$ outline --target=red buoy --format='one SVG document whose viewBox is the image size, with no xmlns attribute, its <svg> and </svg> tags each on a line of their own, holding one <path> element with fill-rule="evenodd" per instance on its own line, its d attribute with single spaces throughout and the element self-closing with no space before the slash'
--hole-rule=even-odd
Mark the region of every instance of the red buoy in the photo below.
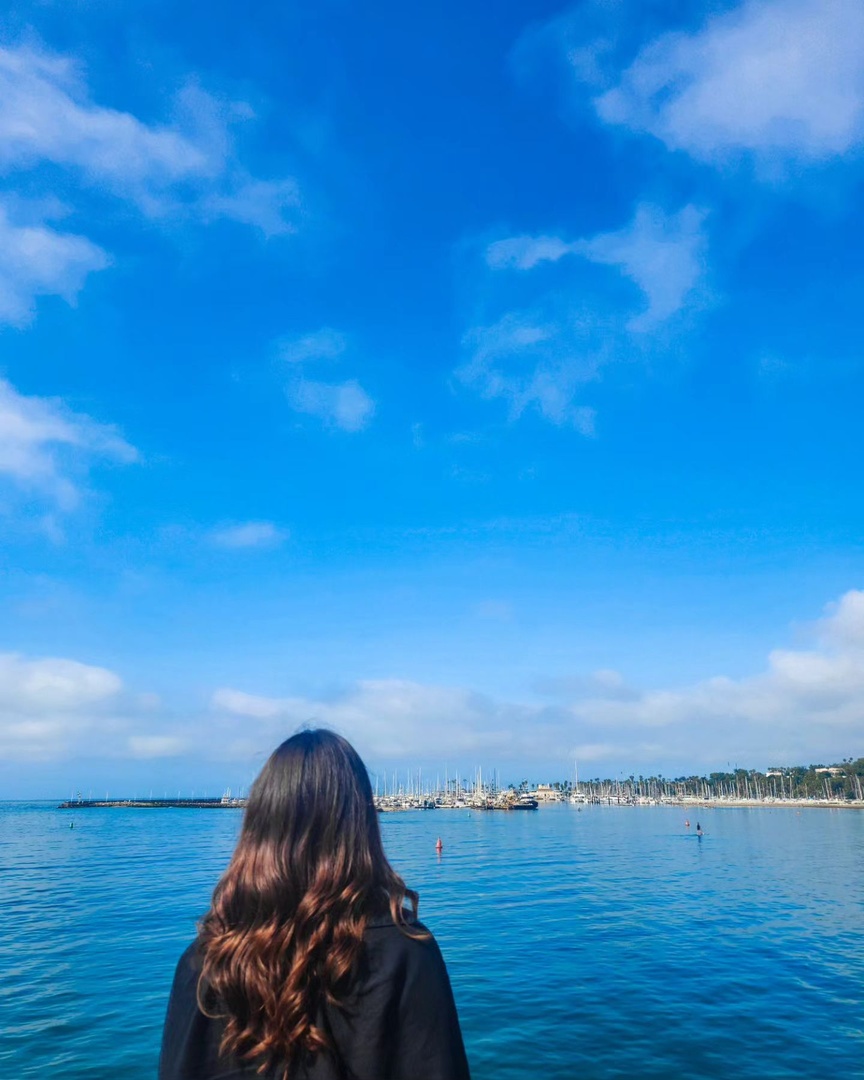
<svg viewBox="0 0 864 1080">
<path fill-rule="evenodd" d="M 443 849 L 443 845 L 442 841 L 440 837 L 438 837 L 435 847 L 436 851 L 440 853 Z"/>
</svg>

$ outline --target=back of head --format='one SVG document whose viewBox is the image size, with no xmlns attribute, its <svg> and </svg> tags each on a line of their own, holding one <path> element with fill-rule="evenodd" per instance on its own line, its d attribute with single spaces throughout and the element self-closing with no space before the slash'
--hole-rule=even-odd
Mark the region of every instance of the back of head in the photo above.
<svg viewBox="0 0 864 1080">
<path fill-rule="evenodd" d="M 297 1057 L 329 1049 L 327 1037 L 315 1023 L 323 1002 L 338 1004 L 356 974 L 368 919 L 389 910 L 394 922 L 404 925 L 406 897 L 416 913 L 417 898 L 389 865 L 384 854 L 368 773 L 355 750 L 345 739 L 324 729 L 296 733 L 273 752 L 251 789 L 238 844 L 199 930 L 204 959 L 198 997 L 203 1010 L 225 1018 L 222 1053 L 262 1065 L 283 1067 L 286 1076 Z"/>
<path fill-rule="evenodd" d="M 234 862 L 243 895 L 236 898 L 242 905 L 254 897 L 258 912 L 293 917 L 305 897 L 319 904 L 327 900 L 327 891 L 353 888 L 363 893 L 363 900 L 370 903 L 376 886 L 387 888 L 380 875 L 386 867 L 368 773 L 356 752 L 346 740 L 325 729 L 300 732 L 276 748 L 252 786 Z"/>
</svg>

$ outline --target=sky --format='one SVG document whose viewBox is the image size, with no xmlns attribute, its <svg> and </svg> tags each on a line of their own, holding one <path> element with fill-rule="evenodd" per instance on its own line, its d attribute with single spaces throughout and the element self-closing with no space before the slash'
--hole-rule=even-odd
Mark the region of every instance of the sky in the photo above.
<svg viewBox="0 0 864 1080">
<path fill-rule="evenodd" d="M 273 747 L 303 724 L 325 724 L 354 741 L 375 776 L 498 769 L 502 780 L 641 775 L 831 762 L 864 753 L 863 263 L 864 9 L 858 0 L 712 2 L 444 0 L 430 9 L 388 1 L 357 7 L 341 0 L 183 7 L 158 0 L 26 1 L 0 15 L 0 798 L 211 792 L 246 787 Z"/>
</svg>

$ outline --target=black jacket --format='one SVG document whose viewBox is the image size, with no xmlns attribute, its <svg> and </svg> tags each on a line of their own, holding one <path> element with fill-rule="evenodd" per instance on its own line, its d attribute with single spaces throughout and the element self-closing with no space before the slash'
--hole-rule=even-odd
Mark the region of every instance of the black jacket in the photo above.
<svg viewBox="0 0 864 1080">
<path fill-rule="evenodd" d="M 320 1020 L 331 1035 L 339 1059 L 323 1053 L 295 1066 L 290 1080 L 471 1080 L 449 979 L 441 953 L 433 938 L 419 940 L 407 937 L 390 919 L 373 920 L 367 931 L 362 961 L 356 982 L 343 1008 L 327 1007 Z M 169 1002 L 160 1057 L 159 1080 L 243 1080 L 262 1076 L 251 1066 L 220 1058 L 218 1051 L 223 1023 L 205 1016 L 198 1009 L 196 993 L 201 962 L 196 941 L 183 954 L 177 967 Z M 264 1073 L 265 1080 L 275 1079 L 278 1073 Z"/>
</svg>

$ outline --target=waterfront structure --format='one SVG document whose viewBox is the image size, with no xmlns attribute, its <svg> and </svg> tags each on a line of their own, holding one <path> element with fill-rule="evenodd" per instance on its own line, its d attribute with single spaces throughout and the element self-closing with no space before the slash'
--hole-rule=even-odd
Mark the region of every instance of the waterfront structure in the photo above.
<svg viewBox="0 0 864 1080">
<path fill-rule="evenodd" d="M 787 768 L 771 767 L 764 773 L 736 768 L 733 772 L 669 779 L 662 776 L 583 780 L 544 783 L 531 787 L 527 780 L 501 788 L 495 770 L 490 781 L 479 768 L 472 780 L 456 776 L 424 783 L 422 772 L 394 773 L 376 777 L 374 803 L 380 812 L 441 809 L 511 810 L 569 801 L 578 805 L 650 806 L 655 805 L 760 805 L 864 807 L 864 759 L 849 759 L 840 765 Z M 219 798 L 200 797 L 182 798 L 136 798 L 94 800 L 77 794 L 59 805 L 63 809 L 114 808 L 244 808 L 245 797 L 232 795 L 230 788 Z"/>
</svg>

